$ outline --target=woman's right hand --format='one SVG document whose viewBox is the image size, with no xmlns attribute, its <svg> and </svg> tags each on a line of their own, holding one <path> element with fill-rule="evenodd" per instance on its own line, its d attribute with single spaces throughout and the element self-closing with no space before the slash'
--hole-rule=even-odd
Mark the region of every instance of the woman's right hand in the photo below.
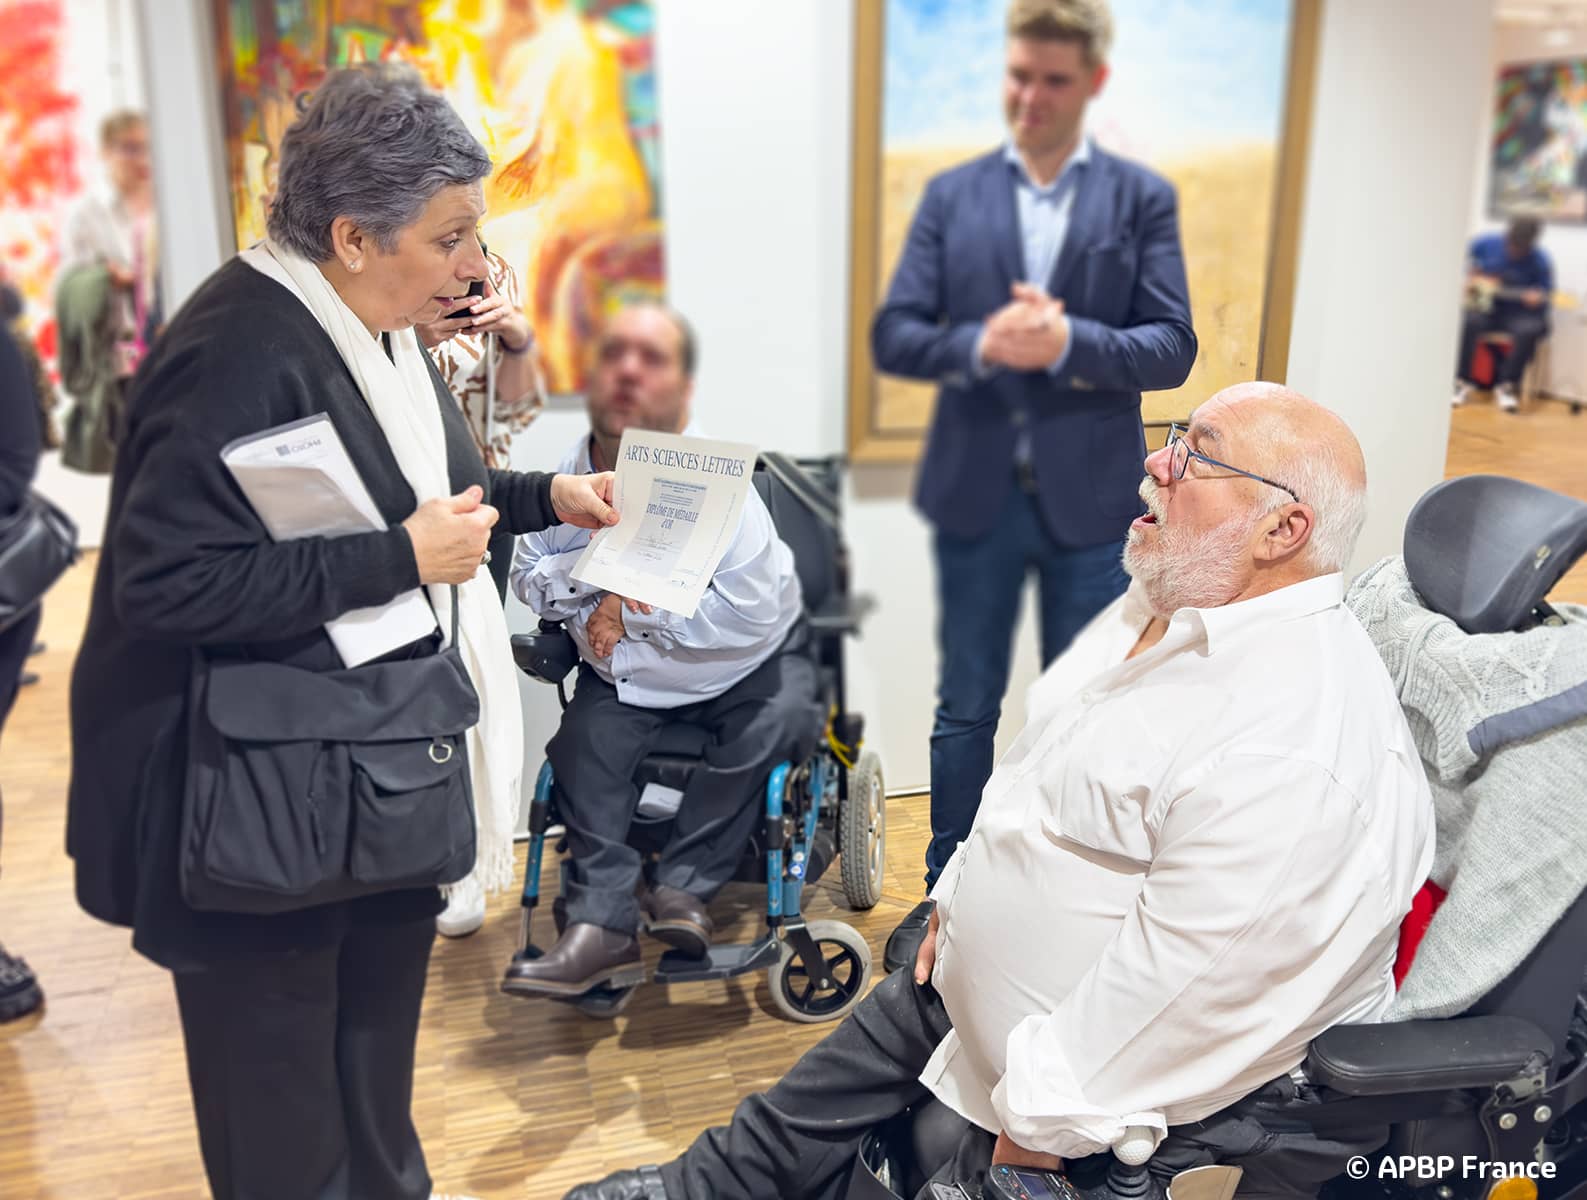
<svg viewBox="0 0 1587 1200">
<path fill-rule="evenodd" d="M 427 501 L 402 523 L 410 537 L 421 583 L 458 585 L 474 578 L 484 559 L 491 531 L 498 518 L 497 509 L 483 503 L 483 489 L 472 485 L 461 494 Z"/>
</svg>

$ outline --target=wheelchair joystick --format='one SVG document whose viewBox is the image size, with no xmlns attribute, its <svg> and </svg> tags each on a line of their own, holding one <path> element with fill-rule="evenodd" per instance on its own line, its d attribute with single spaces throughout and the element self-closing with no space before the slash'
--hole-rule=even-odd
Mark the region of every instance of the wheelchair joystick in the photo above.
<svg viewBox="0 0 1587 1200">
<path fill-rule="evenodd" d="M 1098 1200 L 1104 1197 L 1120 1200 L 1163 1200 L 1165 1192 L 1152 1176 L 1146 1166 L 1156 1149 L 1156 1139 L 1151 1129 L 1132 1125 L 1113 1146 L 1113 1155 L 1103 1186 L 1091 1195 Z"/>
</svg>

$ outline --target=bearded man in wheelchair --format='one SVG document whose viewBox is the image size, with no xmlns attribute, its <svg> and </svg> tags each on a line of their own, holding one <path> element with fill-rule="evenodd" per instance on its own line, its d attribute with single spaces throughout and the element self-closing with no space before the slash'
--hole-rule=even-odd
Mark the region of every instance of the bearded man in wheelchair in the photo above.
<svg viewBox="0 0 1587 1200">
<path fill-rule="evenodd" d="M 814 745 L 824 724 L 793 554 L 779 537 L 764 503 L 752 487 L 737 529 L 694 616 L 687 619 L 594 589 L 571 575 L 589 538 L 525 537 L 518 541 L 509 582 L 517 595 L 543 618 L 561 620 L 580 652 L 577 688 L 547 749 L 571 854 L 565 883 L 566 927 L 543 957 L 516 956 L 503 983 L 513 994 L 573 998 L 597 988 L 629 988 L 645 977 L 637 932 L 642 929 L 692 959 L 708 955 L 714 933 L 706 903 L 733 875 L 762 813 L 758 803 L 771 768 L 799 747 Z M 697 341 L 685 318 L 658 304 L 635 304 L 615 312 L 602 329 L 587 402 L 591 428 L 564 460 L 570 473 L 613 469 L 624 428 L 688 434 Z M 642 885 L 643 855 L 626 840 L 641 798 L 634 773 L 669 724 L 680 720 L 707 732 L 702 767 L 691 776 L 650 886 Z"/>
<path fill-rule="evenodd" d="M 1343 571 L 1364 520 L 1365 466 L 1357 439 L 1334 413 L 1276 384 L 1245 384 L 1217 393 L 1146 462 L 1141 495 L 1148 511 L 1131 526 L 1124 560 L 1133 583 L 1036 682 L 1027 698 L 1028 723 L 987 784 L 975 824 L 931 893 L 936 907 L 913 971 L 892 974 L 771 1090 L 742 1100 L 729 1126 L 707 1130 L 673 1163 L 624 1171 L 572 1190 L 568 1200 L 751 1200 L 860 1197 L 860 1145 L 907 1114 L 920 1130 L 909 1174 L 879 1195 L 999 1195 L 987 1178 L 1012 1165 L 1058 1173 L 1066 1163 L 1128 1145 L 1136 1162 L 1152 1152 L 1190 1164 L 1236 1158 L 1246 1167 L 1241 1195 L 1306 1195 L 1387 1136 L 1381 1121 L 1301 1139 L 1250 1133 L 1249 1111 L 1274 1100 L 1316 1036 L 1332 1026 L 1379 1021 L 1392 1004 L 1398 930 L 1433 862 L 1434 814 L 1427 782 L 1391 680 L 1365 631 L 1344 605 Z"/>
</svg>

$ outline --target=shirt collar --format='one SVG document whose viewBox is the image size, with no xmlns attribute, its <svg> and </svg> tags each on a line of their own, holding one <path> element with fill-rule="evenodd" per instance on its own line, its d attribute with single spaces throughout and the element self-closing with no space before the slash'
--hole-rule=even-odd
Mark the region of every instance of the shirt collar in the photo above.
<svg viewBox="0 0 1587 1200">
<path fill-rule="evenodd" d="M 1163 641 L 1201 642 L 1209 656 L 1237 636 L 1255 629 L 1304 617 L 1341 605 L 1344 595 L 1344 577 L 1336 572 L 1305 580 L 1248 600 L 1211 608 L 1185 608 L 1175 613 Z M 1153 615 L 1146 603 L 1142 586 L 1133 581 L 1126 594 L 1125 613 L 1127 619 L 1143 628 Z"/>
<path fill-rule="evenodd" d="M 1004 144 L 1004 158 L 1021 180 L 1033 189 L 1044 194 L 1057 190 L 1072 170 L 1086 166 L 1091 160 L 1091 140 L 1089 135 L 1082 135 L 1077 147 L 1065 163 L 1058 176 L 1048 185 L 1041 187 L 1032 179 L 1019 152 L 1011 140 Z"/>
</svg>

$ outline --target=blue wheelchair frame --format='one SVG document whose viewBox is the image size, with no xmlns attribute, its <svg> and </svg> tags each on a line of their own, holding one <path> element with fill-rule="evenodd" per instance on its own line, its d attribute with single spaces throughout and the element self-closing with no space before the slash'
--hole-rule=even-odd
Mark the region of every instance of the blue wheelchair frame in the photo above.
<svg viewBox="0 0 1587 1200">
<path fill-rule="evenodd" d="M 825 749 L 817 749 L 806 762 L 809 804 L 798 823 L 785 810 L 785 797 L 796 766 L 784 760 L 771 771 L 765 790 L 766 935 L 749 945 L 713 945 L 705 959 L 691 958 L 674 949 L 663 954 L 652 976 L 654 982 L 669 984 L 721 979 L 769 968 L 783 955 L 782 942 L 788 942 L 808 982 L 806 997 L 828 992 L 844 1002 L 866 982 L 862 977 L 840 978 L 805 924 L 801 904 L 812 851 L 823 810 L 837 811 L 842 774 Z M 542 864 L 554 785 L 553 766 L 546 760 L 537 777 L 529 824 L 530 837 L 521 905 L 523 910 L 520 945 L 531 949 L 532 915 L 539 902 Z M 593 1015 L 614 1015 L 626 1001 L 632 988 L 597 987 L 572 1002 Z M 810 1015 L 820 1016 L 820 1008 L 813 1008 Z"/>
</svg>

